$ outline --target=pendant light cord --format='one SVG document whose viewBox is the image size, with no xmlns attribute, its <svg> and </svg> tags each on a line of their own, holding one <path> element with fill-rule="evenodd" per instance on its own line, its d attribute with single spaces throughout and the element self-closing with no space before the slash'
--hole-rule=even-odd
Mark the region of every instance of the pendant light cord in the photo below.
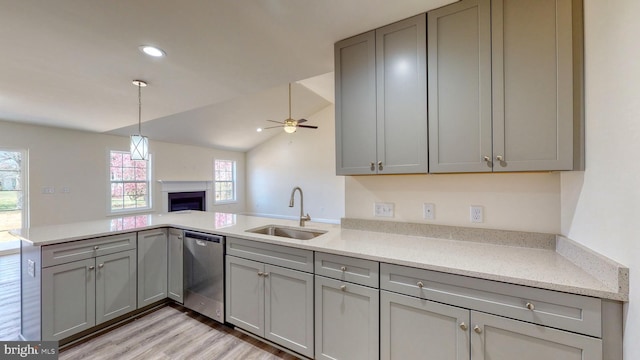
<svg viewBox="0 0 640 360">
<path fill-rule="evenodd" d="M 139 135 L 143 135 L 141 133 L 141 86 L 142 85 L 138 84 L 138 91 L 139 109 L 139 125 L 138 130 Z"/>
</svg>

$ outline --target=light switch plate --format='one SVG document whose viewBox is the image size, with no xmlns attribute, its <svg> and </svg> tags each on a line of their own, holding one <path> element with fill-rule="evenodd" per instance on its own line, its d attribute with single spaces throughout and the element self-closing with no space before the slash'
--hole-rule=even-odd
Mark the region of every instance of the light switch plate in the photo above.
<svg viewBox="0 0 640 360">
<path fill-rule="evenodd" d="M 394 203 L 375 202 L 374 205 L 374 216 L 377 217 L 394 217 Z"/>
</svg>

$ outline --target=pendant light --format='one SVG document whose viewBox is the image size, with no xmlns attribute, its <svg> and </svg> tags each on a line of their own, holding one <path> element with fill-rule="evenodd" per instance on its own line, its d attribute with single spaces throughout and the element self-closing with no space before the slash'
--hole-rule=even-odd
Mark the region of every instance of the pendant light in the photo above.
<svg viewBox="0 0 640 360">
<path fill-rule="evenodd" d="M 130 155 L 132 160 L 148 160 L 148 137 L 141 135 L 141 88 L 147 86 L 147 82 L 140 80 L 132 80 L 134 85 L 138 86 L 138 101 L 139 105 L 138 112 L 138 135 L 131 135 L 130 140 L 131 140 L 130 147 Z"/>
</svg>

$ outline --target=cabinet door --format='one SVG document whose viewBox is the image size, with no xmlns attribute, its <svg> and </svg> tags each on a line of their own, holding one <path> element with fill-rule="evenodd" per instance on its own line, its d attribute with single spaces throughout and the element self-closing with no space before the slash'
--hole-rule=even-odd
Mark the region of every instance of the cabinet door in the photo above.
<svg viewBox="0 0 640 360">
<path fill-rule="evenodd" d="M 435 10 L 428 12 L 428 83 L 429 115 L 429 171 L 433 173 L 454 172 L 492 172 L 491 54 L 491 29 L 490 0 L 464 0 Z"/>
<path fill-rule="evenodd" d="M 315 276 L 315 359 L 370 360 L 379 359 L 379 290 L 319 276 Z"/>
<path fill-rule="evenodd" d="M 514 359 L 525 360 L 553 359 L 572 360 L 602 360 L 602 340 L 542 326 L 472 311 L 471 316 L 471 323 L 473 327 L 471 335 L 472 360 L 510 360 Z"/>
<path fill-rule="evenodd" d="M 264 283 L 263 276 L 259 275 L 264 273 L 264 264 L 255 261 L 239 258 L 232 256 L 226 256 L 226 272 L 225 311 L 226 321 L 259 336 L 264 336 Z"/>
<path fill-rule="evenodd" d="M 377 122 L 377 169 L 380 174 L 416 173 L 427 173 L 427 130 L 426 55 L 426 15 L 422 14 L 376 30 L 376 54 Z M 353 144 L 358 147 L 363 144 Z"/>
<path fill-rule="evenodd" d="M 492 0 L 492 55 L 494 171 L 557 170 L 571 170 L 573 166 L 573 107 L 572 0 Z M 499 155 L 504 161 L 496 160 Z"/>
<path fill-rule="evenodd" d="M 376 174 L 376 167 L 372 166 L 376 161 L 376 86 L 375 53 L 375 32 L 371 31 L 336 43 L 334 49 L 335 63 L 336 159 L 336 174 L 341 175 Z"/>
<path fill-rule="evenodd" d="M 314 357 L 314 325 L 313 321 L 314 315 L 313 306 L 314 302 L 313 293 L 313 275 L 311 274 L 270 265 L 265 265 L 264 279 L 265 283 L 265 328 L 264 335 L 266 339 L 309 357 Z"/>
<path fill-rule="evenodd" d="M 42 269 L 42 340 L 49 341 L 59 340 L 95 326 L 95 259 L 91 258 Z"/>
<path fill-rule="evenodd" d="M 96 267 L 96 324 L 99 324 L 130 312 L 137 308 L 137 288 L 136 271 L 137 265 L 136 250 L 131 250 L 98 257 L 95 259 Z"/>
<path fill-rule="evenodd" d="M 380 297 L 381 347 L 381 359 L 385 360 L 398 359 L 418 359 L 423 358 L 445 360 L 466 360 L 470 359 L 469 336 L 469 310 L 385 291 L 381 291 Z"/>
<path fill-rule="evenodd" d="M 167 233 L 165 229 L 153 230 L 138 232 L 138 308 L 140 308 L 166 298 L 167 296 Z"/>
<path fill-rule="evenodd" d="M 183 234 L 182 230 L 174 229 L 169 229 L 168 250 L 168 297 L 173 300 L 182 303 L 184 302 L 183 293 L 184 289 L 183 284 Z"/>
</svg>

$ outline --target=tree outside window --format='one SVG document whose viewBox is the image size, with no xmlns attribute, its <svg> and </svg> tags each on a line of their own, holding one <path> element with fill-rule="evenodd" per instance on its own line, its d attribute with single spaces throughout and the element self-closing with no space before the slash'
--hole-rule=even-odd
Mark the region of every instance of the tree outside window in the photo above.
<svg viewBox="0 0 640 360">
<path fill-rule="evenodd" d="M 215 203 L 236 202 L 236 162 L 231 160 L 215 160 L 214 167 L 215 193 Z"/>
<path fill-rule="evenodd" d="M 24 203 L 23 174 L 24 169 L 23 156 L 23 151 L 0 150 L 0 242 L 5 241 L 17 240 L 7 232 L 10 230 L 21 228 L 24 224 L 25 218 L 25 208 L 27 204 Z"/>
<path fill-rule="evenodd" d="M 110 208 L 112 212 L 143 210 L 151 208 L 150 194 L 151 192 L 151 159 L 147 160 L 131 160 L 130 152 L 114 151 L 110 151 L 110 195 L 111 203 Z"/>
</svg>

